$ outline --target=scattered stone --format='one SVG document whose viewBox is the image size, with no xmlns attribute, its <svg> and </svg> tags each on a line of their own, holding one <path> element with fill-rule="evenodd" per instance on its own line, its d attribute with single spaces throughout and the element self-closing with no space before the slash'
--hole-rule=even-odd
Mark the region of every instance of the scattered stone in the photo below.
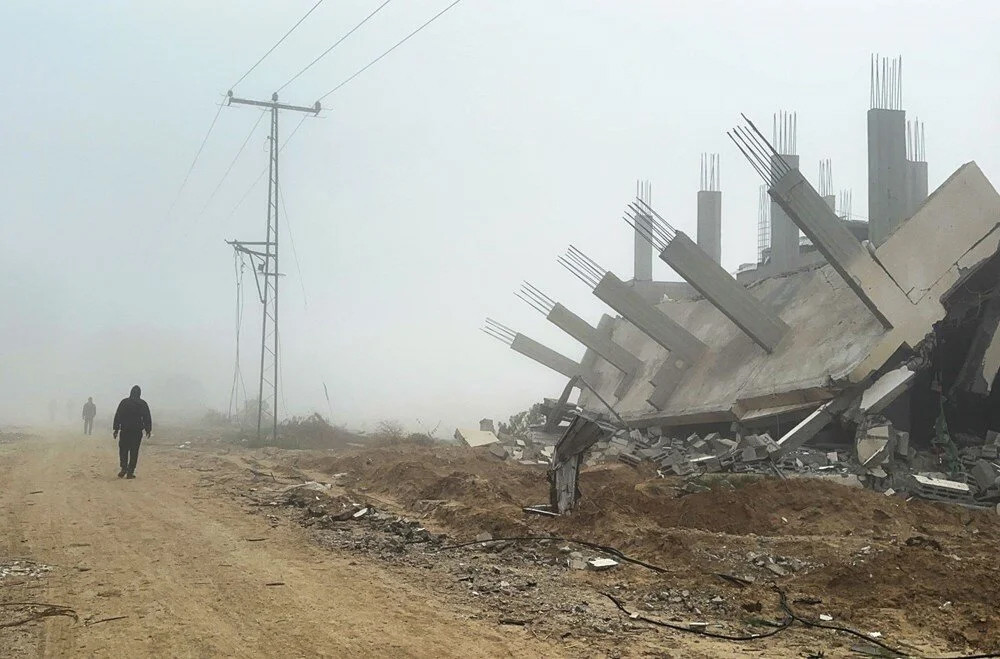
<svg viewBox="0 0 1000 659">
<path fill-rule="evenodd" d="M 603 558 L 595 558 L 586 562 L 592 570 L 599 571 L 607 570 L 615 567 L 619 565 L 619 563 L 613 559 Z"/>
</svg>

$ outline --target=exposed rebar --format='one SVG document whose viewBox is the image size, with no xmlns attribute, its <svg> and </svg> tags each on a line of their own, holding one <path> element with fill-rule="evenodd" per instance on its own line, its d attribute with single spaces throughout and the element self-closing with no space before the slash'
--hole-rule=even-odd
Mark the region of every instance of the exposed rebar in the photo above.
<svg viewBox="0 0 1000 659">
<path fill-rule="evenodd" d="M 769 187 L 775 185 L 777 181 L 792 170 L 788 163 L 746 115 L 740 114 L 747 126 L 737 126 L 727 134 L 755 170 Z M 774 124 L 777 128 L 777 116 Z"/>
<path fill-rule="evenodd" d="M 517 333 L 513 330 L 502 324 L 490 318 L 486 318 L 486 323 L 482 330 L 493 337 L 508 345 L 512 344 L 516 337 Z"/>
<path fill-rule="evenodd" d="M 557 257 L 557 261 L 584 283 L 593 289 L 598 285 L 607 272 L 595 262 L 574 246 L 570 245 L 565 255 Z"/>
<path fill-rule="evenodd" d="M 902 56 L 891 59 L 882 57 L 875 53 L 871 57 L 871 70 L 870 93 L 871 109 L 902 110 Z"/>
<path fill-rule="evenodd" d="M 524 301 L 530 306 L 546 316 L 550 313 L 555 306 L 556 302 L 543 293 L 529 282 L 525 281 L 519 291 L 514 294 Z"/>
</svg>

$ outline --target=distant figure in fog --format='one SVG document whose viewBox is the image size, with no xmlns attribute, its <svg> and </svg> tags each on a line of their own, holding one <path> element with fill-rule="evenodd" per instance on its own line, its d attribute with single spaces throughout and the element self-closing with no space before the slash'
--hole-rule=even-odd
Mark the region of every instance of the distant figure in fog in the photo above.
<svg viewBox="0 0 1000 659">
<path fill-rule="evenodd" d="M 141 388 L 137 385 L 132 387 L 129 397 L 122 400 L 119 405 L 115 414 L 113 424 L 113 436 L 119 440 L 120 464 L 121 469 L 117 477 L 131 479 L 135 478 L 135 469 L 143 431 L 148 439 L 151 433 L 151 415 L 147 403 L 141 399 Z"/>
<path fill-rule="evenodd" d="M 93 423 L 96 413 L 96 406 L 93 402 L 92 397 L 88 397 L 88 400 L 83 407 L 82 414 L 82 418 L 84 421 L 84 435 L 92 435 Z"/>
</svg>

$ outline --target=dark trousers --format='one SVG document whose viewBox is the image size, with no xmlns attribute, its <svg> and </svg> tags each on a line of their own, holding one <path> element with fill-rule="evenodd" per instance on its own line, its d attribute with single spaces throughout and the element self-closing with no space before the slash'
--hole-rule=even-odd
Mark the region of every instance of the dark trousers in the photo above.
<svg viewBox="0 0 1000 659">
<path fill-rule="evenodd" d="M 93 418 L 84 418 L 85 425 L 84 432 L 86 436 L 92 434 L 93 424 Z"/>
<path fill-rule="evenodd" d="M 121 469 L 130 474 L 134 472 L 137 462 L 139 449 L 142 437 L 142 431 L 123 431 L 119 432 L 119 441 L 120 463 Z"/>
</svg>

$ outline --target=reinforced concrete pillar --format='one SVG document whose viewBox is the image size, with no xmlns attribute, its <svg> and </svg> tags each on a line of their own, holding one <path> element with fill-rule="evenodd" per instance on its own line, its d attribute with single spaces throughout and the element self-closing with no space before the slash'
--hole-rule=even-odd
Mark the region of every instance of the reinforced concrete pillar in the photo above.
<svg viewBox="0 0 1000 659">
<path fill-rule="evenodd" d="M 836 212 L 836 200 L 835 195 L 825 195 L 822 197 L 824 201 L 828 206 L 830 210 Z"/>
<path fill-rule="evenodd" d="M 686 370 L 708 348 L 702 342 L 656 307 L 647 302 L 609 271 L 594 289 L 594 294 L 662 347 L 669 351 L 666 361 L 650 380 L 655 390 L 647 401 L 657 409 L 661 409 L 680 382 Z"/>
<path fill-rule="evenodd" d="M 595 352 L 624 374 L 633 374 L 642 366 L 641 361 L 636 357 L 561 304 L 556 303 L 547 317 L 548 320 L 588 348 Z"/>
<path fill-rule="evenodd" d="M 582 369 L 579 363 L 518 332 L 510 346 L 514 350 L 563 375 L 570 378 L 582 375 Z"/>
<path fill-rule="evenodd" d="M 781 270 L 786 270 L 795 267 L 799 261 L 799 229 L 779 204 L 772 202 L 771 208 L 770 243 L 770 256 L 772 265 Z M 783 161 L 790 169 L 797 169 L 799 165 L 799 157 L 795 155 L 782 155 L 780 156 L 772 156 L 772 172 L 778 171 L 777 162 Z"/>
<path fill-rule="evenodd" d="M 771 353 L 787 332 L 789 328 L 775 313 L 771 312 L 685 234 L 679 230 L 661 253 L 660 257 L 766 352 Z M 797 234 L 799 228 L 793 224 Z"/>
<path fill-rule="evenodd" d="M 904 212 L 905 220 L 913 216 L 926 200 L 928 195 L 928 176 L 927 163 L 920 161 L 907 161 L 905 163 L 905 186 L 906 206 Z"/>
<path fill-rule="evenodd" d="M 644 227 L 636 227 L 634 235 L 634 281 L 652 281 L 653 247 L 646 236 L 648 232 L 639 231 Z M 643 182 L 637 182 L 637 198 L 642 199 L 648 203 L 651 199 L 651 188 L 648 181 Z"/>
<path fill-rule="evenodd" d="M 721 263 L 721 191 L 700 190 L 697 197 L 697 245 L 713 260 L 717 263 Z"/>
<path fill-rule="evenodd" d="M 594 294 L 661 346 L 670 351 L 677 358 L 689 363 L 698 358 L 706 349 L 705 344 L 657 308 L 646 301 L 611 272 L 607 272 L 594 289 Z"/>
<path fill-rule="evenodd" d="M 902 291 L 840 220 L 811 185 L 797 169 L 793 169 L 778 180 L 769 192 L 772 198 L 805 234 L 866 306 L 886 329 L 893 327 L 892 318 L 899 318 L 908 313 L 912 306 Z"/>
<path fill-rule="evenodd" d="M 907 206 L 905 185 L 906 171 L 906 137 L 905 114 L 904 110 L 884 109 L 870 109 L 867 114 L 868 140 L 868 157 L 869 239 L 876 246 L 880 245 L 907 216 L 906 211 Z"/>
</svg>

